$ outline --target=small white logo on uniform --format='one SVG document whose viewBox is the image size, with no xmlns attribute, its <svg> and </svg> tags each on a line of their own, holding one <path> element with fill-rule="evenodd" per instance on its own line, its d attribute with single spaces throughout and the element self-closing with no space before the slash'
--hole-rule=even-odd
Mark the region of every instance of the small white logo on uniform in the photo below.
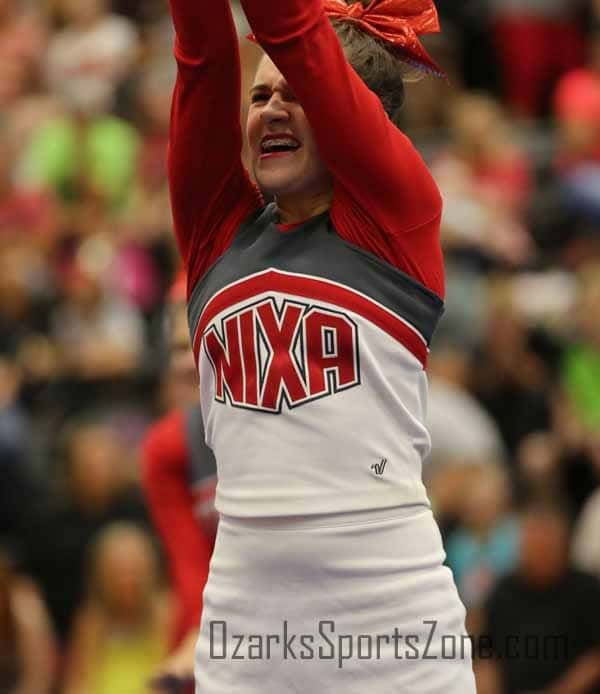
<svg viewBox="0 0 600 694">
<path fill-rule="evenodd" d="M 377 476 L 383 476 L 387 462 L 388 462 L 387 458 L 382 458 L 379 463 L 375 463 L 371 465 L 371 469 L 375 474 Z"/>
</svg>

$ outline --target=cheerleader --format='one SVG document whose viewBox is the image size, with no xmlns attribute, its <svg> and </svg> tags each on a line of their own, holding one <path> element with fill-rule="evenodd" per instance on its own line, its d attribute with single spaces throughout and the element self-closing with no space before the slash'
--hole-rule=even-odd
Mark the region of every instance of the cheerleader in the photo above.
<svg viewBox="0 0 600 694">
<path fill-rule="evenodd" d="M 247 129 L 253 180 L 241 163 L 240 70 L 235 29 L 227 0 L 170 0 L 176 31 L 178 74 L 173 103 L 169 166 L 176 236 L 188 273 L 188 313 L 200 383 L 200 398 L 206 443 L 215 454 L 218 476 L 216 503 L 220 521 L 205 594 L 195 670 L 198 694 L 279 694 L 287 692 L 474 694 L 469 642 L 464 635 L 464 610 L 444 560 L 443 546 L 420 474 L 431 444 L 425 426 L 427 349 L 443 308 L 444 278 L 439 236 L 442 198 L 423 161 L 397 125 L 406 67 L 441 72 L 418 41 L 418 34 L 439 30 L 436 9 L 429 0 L 373 0 L 367 3 L 323 0 L 241 0 L 254 36 L 265 52 L 252 87 Z"/>
</svg>

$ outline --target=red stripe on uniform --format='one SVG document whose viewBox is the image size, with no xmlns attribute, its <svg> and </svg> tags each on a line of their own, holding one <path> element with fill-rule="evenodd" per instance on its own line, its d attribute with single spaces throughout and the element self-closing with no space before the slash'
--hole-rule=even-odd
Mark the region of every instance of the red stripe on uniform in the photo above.
<svg viewBox="0 0 600 694">
<path fill-rule="evenodd" d="M 256 296 L 270 291 L 304 298 L 314 301 L 323 301 L 358 314 L 377 326 L 408 349 L 425 367 L 427 362 L 428 350 L 423 337 L 413 327 L 368 298 L 348 288 L 318 278 L 294 275 L 271 269 L 243 280 L 223 289 L 210 300 L 202 312 L 194 337 L 194 352 L 198 358 L 201 338 L 207 327 L 218 314 L 232 306 Z"/>
</svg>

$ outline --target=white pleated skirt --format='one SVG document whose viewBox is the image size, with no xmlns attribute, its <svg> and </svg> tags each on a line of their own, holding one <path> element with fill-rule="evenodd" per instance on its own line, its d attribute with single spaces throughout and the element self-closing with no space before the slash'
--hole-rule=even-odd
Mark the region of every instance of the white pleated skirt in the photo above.
<svg viewBox="0 0 600 694">
<path fill-rule="evenodd" d="M 248 520 L 222 516 L 205 591 L 201 630 L 196 650 L 196 694 L 310 694 L 475 694 L 470 642 L 465 633 L 465 613 L 449 569 L 442 564 L 445 557 L 439 530 L 429 507 L 417 506 L 367 512 L 302 518 Z"/>
</svg>

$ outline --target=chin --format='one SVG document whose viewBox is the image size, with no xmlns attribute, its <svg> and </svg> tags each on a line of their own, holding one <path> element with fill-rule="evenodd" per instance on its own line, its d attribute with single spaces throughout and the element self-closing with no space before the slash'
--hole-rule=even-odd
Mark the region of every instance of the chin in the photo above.
<svg viewBox="0 0 600 694">
<path fill-rule="evenodd" d="M 265 196 L 278 197 L 289 196 L 299 199 L 314 197 L 318 193 L 331 187 L 331 181 L 326 170 L 312 165 L 304 160 L 294 160 L 275 166 L 261 166 L 259 161 L 254 161 L 254 174 L 256 182 Z"/>
<path fill-rule="evenodd" d="M 293 193 L 297 192 L 297 179 L 295 178 L 290 179 L 287 177 L 278 177 L 270 175 L 262 176 L 259 173 L 256 177 L 257 183 L 264 194 L 274 197 Z"/>
<path fill-rule="evenodd" d="M 254 163 L 254 170 L 255 180 L 263 192 L 269 195 L 283 195 L 296 193 L 302 186 L 302 182 L 306 177 L 304 166 L 300 166 L 298 161 L 279 162 L 275 167 L 273 164 L 262 165 L 257 159 Z"/>
</svg>

